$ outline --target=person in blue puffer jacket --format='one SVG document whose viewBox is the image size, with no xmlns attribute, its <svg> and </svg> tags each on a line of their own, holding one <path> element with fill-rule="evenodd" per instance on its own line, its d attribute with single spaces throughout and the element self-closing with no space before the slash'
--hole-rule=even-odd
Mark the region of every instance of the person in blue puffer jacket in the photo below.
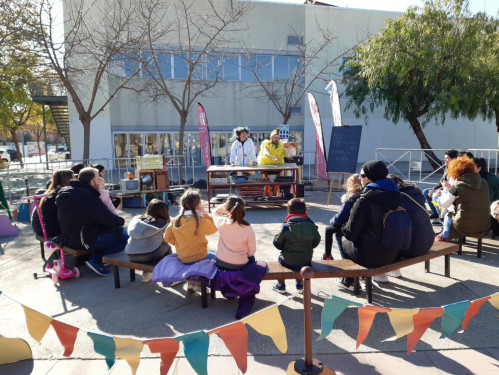
<svg viewBox="0 0 499 375">
<path fill-rule="evenodd" d="M 363 189 L 360 174 L 354 174 L 350 176 L 345 184 L 346 193 L 342 195 L 341 200 L 342 205 L 341 205 L 340 210 L 330 221 L 330 225 L 326 227 L 325 234 L 325 252 L 322 257 L 322 260 L 329 260 L 333 259 L 331 252 L 332 248 L 332 238 L 334 234 L 341 257 L 345 258 L 342 245 L 342 239 L 341 226 L 347 222 L 349 218 L 351 209 L 356 200 L 359 198 Z"/>
</svg>

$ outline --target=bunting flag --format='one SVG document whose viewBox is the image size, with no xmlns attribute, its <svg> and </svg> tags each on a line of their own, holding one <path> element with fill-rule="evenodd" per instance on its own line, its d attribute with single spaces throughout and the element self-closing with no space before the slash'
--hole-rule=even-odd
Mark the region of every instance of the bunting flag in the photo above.
<svg viewBox="0 0 499 375">
<path fill-rule="evenodd" d="M 242 320 L 242 322 L 248 324 L 260 334 L 270 336 L 279 351 L 283 353 L 287 352 L 287 340 L 285 327 L 279 312 L 277 305 L 275 305 L 250 316 Z"/>
<path fill-rule="evenodd" d="M 397 339 L 406 335 L 410 333 L 414 330 L 414 324 L 413 317 L 421 310 L 418 308 L 414 309 L 393 309 L 387 313 L 390 320 L 392 326 L 396 334 Z"/>
<path fill-rule="evenodd" d="M 50 322 L 55 331 L 61 343 L 65 350 L 62 356 L 68 357 L 72 354 L 79 329 L 70 325 L 61 322 L 54 319 Z"/>
<path fill-rule="evenodd" d="M 209 335 L 204 331 L 199 331 L 197 332 L 191 333 L 177 337 L 174 339 L 182 342 L 184 346 L 184 353 L 188 361 L 197 374 L 202 375 L 207 375 L 207 362 L 209 342 Z"/>
<path fill-rule="evenodd" d="M 323 339 L 329 335 L 333 328 L 334 323 L 336 319 L 347 307 L 352 305 L 360 307 L 362 304 L 331 295 L 331 298 L 325 299 L 324 304 L 321 316 L 321 334 L 317 341 Z"/>
<path fill-rule="evenodd" d="M 208 332 L 208 334 L 218 334 L 224 342 L 226 346 L 234 358 L 239 369 L 244 374 L 247 370 L 247 345 L 248 333 L 245 325 L 241 322 L 236 322 L 236 323 L 221 327 Z"/>
<path fill-rule="evenodd" d="M 115 346 L 116 346 L 115 356 L 124 359 L 128 363 L 132 370 L 132 374 L 135 375 L 140 362 L 140 354 L 143 348 L 144 343 L 143 345 L 142 341 L 130 338 L 126 338 L 114 337 Z"/>
<path fill-rule="evenodd" d="M 308 96 L 310 107 L 310 109 L 316 132 L 316 143 L 315 164 L 314 171 L 315 175 L 329 181 L 329 176 L 327 172 L 327 161 L 325 153 L 325 147 L 322 126 L 318 106 L 315 98 L 312 93 L 308 92 Z"/>
<path fill-rule="evenodd" d="M 407 335 L 407 354 L 410 355 L 410 354 L 417 344 L 422 336 L 430 326 L 437 317 L 439 317 L 443 314 L 444 310 L 441 306 L 437 308 L 421 308 L 419 312 L 413 316 L 414 324 L 414 330 Z"/>
<path fill-rule="evenodd" d="M 23 309 L 24 309 L 27 326 L 28 330 L 30 334 L 36 341 L 41 342 L 42 339 L 50 326 L 52 318 L 49 317 L 43 314 L 24 305 L 22 305 Z"/>
<path fill-rule="evenodd" d="M 389 308 L 369 305 L 367 306 L 362 306 L 358 308 L 359 326 L 359 330 L 357 339 L 356 348 L 357 349 L 367 337 L 375 317 L 378 312 L 388 312 L 392 310 Z"/>
<path fill-rule="evenodd" d="M 90 332 L 87 332 L 87 334 L 92 340 L 94 344 L 94 350 L 99 354 L 103 355 L 106 359 L 106 363 L 109 370 L 114 364 L 115 360 L 115 356 L 116 346 L 113 337 L 103 335 Z"/>
<path fill-rule="evenodd" d="M 440 338 L 444 338 L 450 336 L 463 321 L 467 310 L 470 303 L 469 301 L 463 301 L 443 306 L 444 312 L 442 319 L 441 334 Z"/>
<path fill-rule="evenodd" d="M 151 353 L 160 353 L 161 360 L 160 369 L 160 375 L 167 375 L 168 372 L 178 352 L 179 348 L 179 342 L 172 338 L 167 338 L 161 339 L 147 340 L 142 342 L 148 346 Z"/>
<path fill-rule="evenodd" d="M 205 164 L 206 168 L 209 168 L 211 165 L 211 151 L 209 131 L 207 117 L 203 106 L 198 102 L 198 116 L 199 136 L 201 149 Z"/>
<path fill-rule="evenodd" d="M 489 303 L 497 309 L 499 310 L 499 293 L 494 293 L 496 294 L 491 295 L 489 301 Z"/>
<path fill-rule="evenodd" d="M 32 358 L 32 353 L 31 349 L 29 345 L 25 340 L 18 338 L 7 338 L 0 335 L 0 365 L 16 362 Z"/>
<path fill-rule="evenodd" d="M 331 105 L 334 126 L 342 126 L 341 111 L 341 110 L 338 91 L 336 82 L 335 80 L 331 80 L 325 89 L 330 94 L 330 98 L 329 101 Z"/>
<path fill-rule="evenodd" d="M 470 321 L 478 312 L 481 307 L 486 301 L 490 299 L 490 295 L 476 300 L 471 301 L 469 306 L 465 314 L 465 316 L 462 324 L 463 332 L 467 327 Z"/>
</svg>

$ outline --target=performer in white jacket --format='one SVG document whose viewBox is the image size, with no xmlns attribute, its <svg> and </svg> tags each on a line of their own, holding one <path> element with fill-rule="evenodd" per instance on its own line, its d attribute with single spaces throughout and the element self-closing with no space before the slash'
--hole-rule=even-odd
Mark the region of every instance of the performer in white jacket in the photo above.
<svg viewBox="0 0 499 375">
<path fill-rule="evenodd" d="M 235 139 L 233 143 L 231 148 L 230 163 L 232 165 L 257 165 L 257 157 L 256 157 L 254 144 L 251 138 L 248 138 L 249 129 L 245 127 L 239 127 L 234 130 L 235 134 Z"/>
</svg>

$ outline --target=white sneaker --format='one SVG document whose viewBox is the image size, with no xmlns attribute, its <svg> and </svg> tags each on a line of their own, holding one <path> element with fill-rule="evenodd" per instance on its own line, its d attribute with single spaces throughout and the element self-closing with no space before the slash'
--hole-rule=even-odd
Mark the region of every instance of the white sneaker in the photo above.
<svg viewBox="0 0 499 375">
<path fill-rule="evenodd" d="M 145 283 L 151 281 L 152 277 L 152 272 L 143 272 L 142 278 L 142 282 Z"/>
<path fill-rule="evenodd" d="M 402 277 L 402 273 L 401 273 L 400 269 L 392 271 L 386 273 L 386 275 L 391 277 L 400 278 Z"/>
<path fill-rule="evenodd" d="M 376 276 L 374 276 L 373 275 L 372 280 L 378 283 L 389 283 L 389 280 L 387 274 L 380 274 Z"/>
</svg>

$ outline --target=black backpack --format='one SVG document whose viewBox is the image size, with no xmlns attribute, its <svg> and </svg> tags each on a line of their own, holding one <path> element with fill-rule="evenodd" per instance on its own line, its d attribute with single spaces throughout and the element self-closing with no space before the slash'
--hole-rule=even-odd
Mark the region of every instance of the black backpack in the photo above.
<svg viewBox="0 0 499 375">
<path fill-rule="evenodd" d="M 383 232 L 380 240 L 383 247 L 397 252 L 409 250 L 411 245 L 412 229 L 412 222 L 408 213 L 401 205 L 397 209 L 386 211 L 383 217 Z"/>
</svg>

